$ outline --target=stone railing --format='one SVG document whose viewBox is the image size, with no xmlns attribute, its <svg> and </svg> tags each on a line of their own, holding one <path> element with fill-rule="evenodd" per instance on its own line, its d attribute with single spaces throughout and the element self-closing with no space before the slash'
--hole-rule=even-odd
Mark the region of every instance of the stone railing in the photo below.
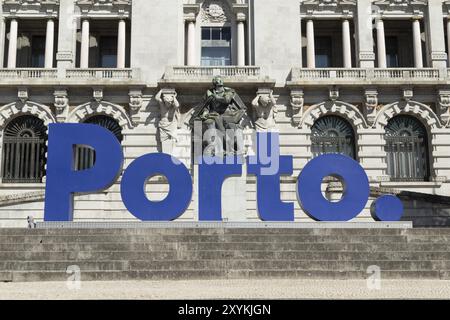
<svg viewBox="0 0 450 320">
<path fill-rule="evenodd" d="M 32 68 L 15 68 L 13 69 L 0 69 L 0 79 L 50 79 L 57 78 L 57 69 Z"/>
<path fill-rule="evenodd" d="M 106 79 L 118 79 L 122 80 L 127 79 L 133 79 L 135 76 L 135 71 L 129 68 L 125 69 L 116 69 L 96 68 L 82 69 L 79 68 L 75 69 L 66 69 L 66 79 L 75 79 L 79 80 L 86 79 L 86 80 L 99 79 L 105 80 Z"/>
<path fill-rule="evenodd" d="M 377 68 L 373 69 L 347 68 L 318 68 L 314 69 L 300 68 L 293 68 L 291 74 L 292 81 L 300 81 L 304 80 L 321 81 L 334 80 L 338 79 L 343 81 L 348 80 L 374 81 L 411 80 L 421 81 L 438 80 L 442 78 L 441 73 L 439 69 L 427 68 L 415 69 L 417 68 L 385 68 L 381 69 Z"/>
<path fill-rule="evenodd" d="M 215 76 L 221 76 L 225 78 L 259 78 L 261 74 L 260 68 L 253 66 L 216 66 L 212 67 L 182 66 L 176 66 L 172 67 L 168 67 L 165 74 L 164 79 L 184 79 L 188 80 L 197 79 L 210 79 Z"/>
</svg>

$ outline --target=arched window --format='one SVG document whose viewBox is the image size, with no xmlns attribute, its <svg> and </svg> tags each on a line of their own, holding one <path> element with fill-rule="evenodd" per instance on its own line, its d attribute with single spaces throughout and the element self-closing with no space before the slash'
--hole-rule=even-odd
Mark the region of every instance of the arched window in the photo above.
<svg viewBox="0 0 450 320">
<path fill-rule="evenodd" d="M 33 116 L 19 116 L 11 121 L 6 127 L 4 131 L 3 146 L 3 152 L 2 181 L 6 183 L 40 183 L 45 173 L 45 160 L 47 133 L 47 128 L 42 120 Z"/>
<path fill-rule="evenodd" d="M 354 131 L 351 125 L 344 119 L 338 116 L 325 116 L 318 119 L 314 124 L 312 128 L 312 134 L 311 138 L 312 144 L 312 152 L 314 157 L 321 156 L 319 155 L 334 153 L 343 154 L 355 159 L 355 144 Z"/>
<path fill-rule="evenodd" d="M 99 125 L 111 131 L 115 135 L 119 142 L 123 141 L 122 129 L 118 122 L 114 119 L 108 116 L 102 115 L 97 115 L 89 118 L 84 121 L 84 123 L 91 124 Z M 90 168 L 94 165 L 95 161 L 95 152 L 92 148 L 84 146 L 77 146 L 75 156 L 75 170 L 85 170 Z"/>
<path fill-rule="evenodd" d="M 393 118 L 389 121 L 386 127 L 386 145 L 388 174 L 392 180 L 407 181 L 427 181 L 430 177 L 430 172 L 428 156 L 428 141 L 426 128 L 419 120 L 413 117 L 401 115 Z"/>
</svg>

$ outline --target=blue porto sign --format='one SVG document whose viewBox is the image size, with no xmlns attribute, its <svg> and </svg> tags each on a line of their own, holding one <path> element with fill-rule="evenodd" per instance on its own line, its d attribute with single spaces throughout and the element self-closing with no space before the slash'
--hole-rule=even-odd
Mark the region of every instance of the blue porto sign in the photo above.
<svg viewBox="0 0 450 320">
<path fill-rule="evenodd" d="M 105 190 L 115 183 L 122 171 L 124 157 L 120 143 L 110 131 L 99 126 L 87 124 L 51 124 L 49 130 L 45 209 L 45 221 L 73 221 L 73 194 L 93 193 Z M 122 175 L 121 184 L 121 199 L 129 212 L 141 221 L 172 221 L 180 217 L 186 210 L 191 202 L 193 193 L 193 182 L 190 172 L 181 162 L 167 154 L 155 153 L 142 156 L 131 163 Z M 358 216 L 364 209 L 369 199 L 370 190 L 368 177 L 360 164 L 349 157 L 337 154 L 331 154 L 316 157 L 306 165 L 298 177 L 297 186 L 298 201 L 306 214 L 316 221 L 348 221 Z M 264 221 L 294 221 L 294 203 L 283 202 L 280 198 L 280 177 L 293 175 L 293 156 L 279 156 L 278 134 L 270 133 L 258 134 L 257 139 L 258 155 L 247 158 L 247 174 L 257 176 L 257 208 L 260 219 Z M 221 196 L 222 186 L 226 178 L 243 175 L 243 164 L 241 158 L 212 158 L 204 157 L 199 164 L 199 221 L 222 221 L 222 209 Z M 389 195 L 378 198 L 371 207 L 372 216 L 378 221 L 399 221 L 403 213 L 403 205 L 398 198 Z M 170 186 L 167 197 L 161 201 L 150 201 L 146 195 L 145 186 L 149 178 L 155 176 L 165 176 Z M 84 170 L 75 170 L 74 159 L 74 150 L 77 145 L 89 146 L 95 150 L 95 164 L 91 168 Z M 343 198 L 338 202 L 331 202 L 323 196 L 321 188 L 324 178 L 331 176 L 338 178 L 344 186 Z M 266 150 L 265 155 L 261 154 L 260 150 Z"/>
</svg>

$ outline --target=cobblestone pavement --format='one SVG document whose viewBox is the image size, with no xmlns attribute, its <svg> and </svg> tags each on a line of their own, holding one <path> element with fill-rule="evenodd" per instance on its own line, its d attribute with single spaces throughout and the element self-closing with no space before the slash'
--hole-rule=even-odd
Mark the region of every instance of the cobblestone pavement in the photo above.
<svg viewBox="0 0 450 320">
<path fill-rule="evenodd" d="M 366 281 L 356 280 L 349 281 L 345 280 L 198 280 L 190 281 L 148 281 L 82 282 L 79 289 L 74 288 L 74 283 L 56 282 L 24 283 L 0 283 L 0 299 L 382 299 L 386 298 L 395 299 L 413 298 L 442 299 L 450 299 L 450 281 L 428 280 L 388 280 L 382 281 L 380 290 L 368 289 Z"/>
</svg>

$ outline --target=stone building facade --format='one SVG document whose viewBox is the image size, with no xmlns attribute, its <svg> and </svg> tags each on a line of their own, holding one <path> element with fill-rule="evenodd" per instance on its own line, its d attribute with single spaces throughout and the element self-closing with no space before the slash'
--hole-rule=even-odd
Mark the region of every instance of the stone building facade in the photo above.
<svg viewBox="0 0 450 320">
<path fill-rule="evenodd" d="M 121 142 L 125 156 L 125 168 L 134 159 L 146 153 L 166 151 L 180 158 L 191 170 L 195 181 L 196 167 L 192 162 L 193 136 L 185 121 L 202 99 L 214 76 L 221 75 L 227 86 L 235 89 L 249 109 L 255 126 L 245 132 L 248 137 L 252 130 L 272 130 L 280 133 L 281 153 L 294 156 L 294 175 L 281 180 L 281 200 L 295 203 L 297 221 L 309 221 L 296 201 L 295 178 L 307 162 L 317 155 L 330 152 L 344 153 L 359 161 L 366 171 L 373 189 L 399 190 L 441 196 L 450 196 L 450 74 L 448 49 L 450 45 L 450 1 L 433 0 L 143 0 L 3 0 L 0 9 L 0 135 L 0 227 L 25 227 L 27 215 L 42 221 L 45 182 L 46 130 L 49 123 L 95 123 L 110 129 Z M 134 221 L 121 202 L 118 183 L 103 193 L 75 196 L 75 221 Z M 255 179 L 244 175 L 241 179 L 231 179 L 224 184 L 224 200 L 234 196 L 230 190 L 239 187 L 245 194 L 224 217 L 229 220 L 257 220 Z M 162 199 L 168 190 L 163 178 L 151 179 L 147 187 L 150 199 Z M 91 150 L 81 147 L 76 152 L 78 169 L 88 168 L 95 160 Z M 326 196 L 339 198 L 341 189 L 339 183 L 331 181 L 323 184 Z M 411 215 L 421 218 L 440 213 L 416 205 Z M 196 197 L 194 192 L 192 203 L 182 220 L 196 220 Z M 358 221 L 370 221 L 370 201 Z M 246 139 L 245 148 L 252 149 L 251 139 Z"/>
</svg>

